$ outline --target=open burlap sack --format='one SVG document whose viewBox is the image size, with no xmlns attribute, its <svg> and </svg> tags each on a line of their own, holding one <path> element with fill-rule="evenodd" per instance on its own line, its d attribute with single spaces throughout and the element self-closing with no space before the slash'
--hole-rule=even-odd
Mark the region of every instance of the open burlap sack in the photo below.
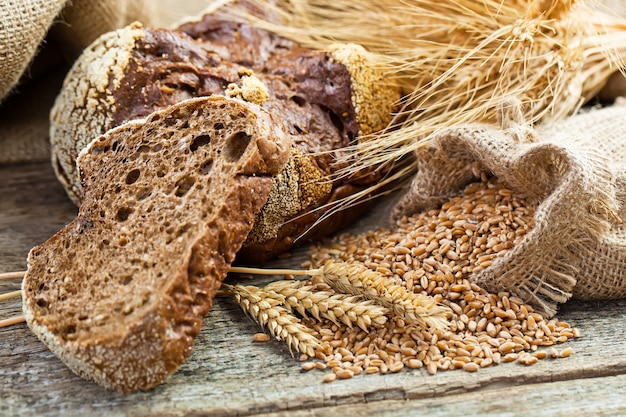
<svg viewBox="0 0 626 417">
<path fill-rule="evenodd" d="M 99 35 L 126 25 L 136 20 L 151 24 L 158 2 L 146 0 L 11 0 L 0 2 L 0 50 L 2 54 L 0 61 L 0 138 L 0 164 L 49 159 L 48 128 L 48 113 L 61 82 L 63 75 L 74 58 Z"/>
<path fill-rule="evenodd" d="M 476 283 L 491 291 L 509 291 L 529 303 L 545 316 L 552 316 L 559 305 L 571 297 L 600 300 L 626 297 L 626 230 L 622 221 L 626 215 L 626 109 L 624 103 L 574 116 L 549 128 L 532 129 L 523 123 L 517 101 L 511 101 L 500 109 L 502 128 L 483 125 L 471 125 L 450 129 L 441 133 L 427 146 L 418 151 L 419 169 L 408 191 L 395 207 L 394 216 L 408 215 L 440 204 L 485 173 L 494 175 L 512 189 L 535 200 L 538 205 L 535 216 L 536 226 L 512 250 L 472 278 Z"/>
</svg>

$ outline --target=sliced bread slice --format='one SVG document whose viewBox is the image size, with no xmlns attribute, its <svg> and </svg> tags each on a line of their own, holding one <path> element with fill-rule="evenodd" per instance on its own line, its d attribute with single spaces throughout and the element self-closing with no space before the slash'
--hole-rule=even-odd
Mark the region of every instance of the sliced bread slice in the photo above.
<svg viewBox="0 0 626 417">
<path fill-rule="evenodd" d="M 272 176 L 281 170 L 288 159 L 291 146 L 282 124 L 256 105 L 219 96 L 186 100 L 150 115 L 145 119 L 124 124 L 95 139 L 80 155 L 78 163 L 84 188 L 83 200 L 77 218 L 43 244 L 32 249 L 28 258 L 28 270 L 23 283 L 23 307 L 28 325 L 39 338 L 76 373 L 107 388 L 127 392 L 147 389 L 162 382 L 184 362 L 190 351 L 214 296 L 253 224 L 254 216 L 265 202 L 272 185 Z"/>
</svg>

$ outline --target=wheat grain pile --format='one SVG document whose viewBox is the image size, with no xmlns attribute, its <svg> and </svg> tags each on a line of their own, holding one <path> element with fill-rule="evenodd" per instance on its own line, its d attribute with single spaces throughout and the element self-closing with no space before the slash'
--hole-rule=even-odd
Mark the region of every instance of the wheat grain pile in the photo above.
<svg viewBox="0 0 626 417">
<path fill-rule="evenodd" d="M 299 353 L 305 370 L 318 369 L 331 370 L 323 377 L 326 382 L 365 373 L 384 373 L 425 367 L 430 375 L 442 370 L 458 369 L 473 372 L 481 368 L 514 361 L 528 366 L 541 359 L 569 356 L 571 348 L 557 350 L 555 346 L 579 335 L 579 331 L 556 319 L 547 320 L 518 298 L 506 292 L 490 293 L 471 282 L 472 274 L 488 267 L 493 260 L 509 251 L 533 226 L 534 203 L 517 196 L 494 178 L 467 185 L 462 195 L 453 198 L 438 208 L 402 218 L 395 227 L 370 231 L 358 235 L 342 234 L 329 243 L 316 245 L 307 264 L 312 278 L 306 281 L 284 280 L 271 283 L 263 288 L 239 285 L 228 287 L 248 315 L 277 338 L 286 342 L 290 349 Z M 397 306 L 404 303 L 421 308 L 416 312 L 421 321 Z"/>
</svg>

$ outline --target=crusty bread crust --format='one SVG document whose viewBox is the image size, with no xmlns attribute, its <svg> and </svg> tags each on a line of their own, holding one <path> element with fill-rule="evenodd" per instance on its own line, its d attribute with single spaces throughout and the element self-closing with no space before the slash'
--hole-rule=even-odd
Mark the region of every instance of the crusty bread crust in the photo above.
<svg viewBox="0 0 626 417">
<path fill-rule="evenodd" d="M 78 161 L 84 188 L 84 197 L 77 218 L 43 244 L 32 249 L 28 258 L 28 271 L 23 282 L 25 318 L 32 331 L 75 372 L 110 389 L 126 392 L 147 389 L 163 381 L 183 363 L 190 351 L 215 294 L 253 224 L 254 216 L 265 202 L 275 174 L 281 170 L 288 159 L 290 144 L 281 124 L 258 106 L 234 99 L 213 96 L 187 100 L 152 114 L 144 120 L 126 123 L 95 139 L 81 154 Z"/>
<path fill-rule="evenodd" d="M 317 220 L 328 215 L 336 200 L 365 190 L 385 173 L 372 168 L 349 177 L 333 175 L 350 162 L 337 163 L 338 159 L 347 155 L 345 148 L 386 126 L 400 97 L 400 91 L 386 83 L 382 71 L 369 65 L 371 58 L 363 48 L 356 45 L 336 45 L 329 51 L 312 50 L 264 30 L 224 19 L 219 13 L 203 16 L 199 21 L 183 25 L 176 30 L 150 29 L 135 25 L 105 36 L 88 48 L 71 71 L 51 113 L 51 138 L 53 166 L 71 198 L 78 204 L 82 196 L 74 160 L 86 142 L 114 126 L 176 103 L 185 97 L 229 94 L 262 104 L 263 108 L 281 119 L 294 144 L 293 159 L 276 178 L 272 192 L 239 256 L 247 262 L 262 262 L 292 248 L 295 241 L 323 236 L 343 226 L 359 214 L 359 207 L 351 207 L 348 213 L 338 213 L 321 222 Z"/>
<path fill-rule="evenodd" d="M 61 91 L 51 111 L 50 139 L 53 150 L 51 154 L 53 168 L 57 177 L 75 204 L 80 205 L 81 186 L 77 172 L 76 159 L 81 150 L 85 148 L 91 140 L 115 126 L 113 116 L 116 106 L 109 94 L 113 90 L 119 88 L 124 77 L 124 73 L 131 61 L 133 50 L 138 40 L 145 36 L 140 24 L 135 24 L 103 35 L 85 49 L 66 77 Z"/>
</svg>

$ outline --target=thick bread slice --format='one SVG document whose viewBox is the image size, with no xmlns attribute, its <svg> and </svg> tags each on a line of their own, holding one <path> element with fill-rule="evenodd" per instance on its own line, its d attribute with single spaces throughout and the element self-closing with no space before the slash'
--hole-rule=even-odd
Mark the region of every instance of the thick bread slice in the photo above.
<svg viewBox="0 0 626 417">
<path fill-rule="evenodd" d="M 143 120 L 126 123 L 97 138 L 81 154 L 78 160 L 85 193 L 77 218 L 43 244 L 32 249 L 28 259 L 28 271 L 23 283 L 23 307 L 27 322 L 32 331 L 75 372 L 108 388 L 125 392 L 149 388 L 163 381 L 181 365 L 188 355 L 220 283 L 253 224 L 254 216 L 265 202 L 272 184 L 272 176 L 282 169 L 288 158 L 291 145 L 280 123 L 276 123 L 270 114 L 256 106 L 235 99 L 214 96 L 187 100 L 152 114 Z"/>
</svg>

